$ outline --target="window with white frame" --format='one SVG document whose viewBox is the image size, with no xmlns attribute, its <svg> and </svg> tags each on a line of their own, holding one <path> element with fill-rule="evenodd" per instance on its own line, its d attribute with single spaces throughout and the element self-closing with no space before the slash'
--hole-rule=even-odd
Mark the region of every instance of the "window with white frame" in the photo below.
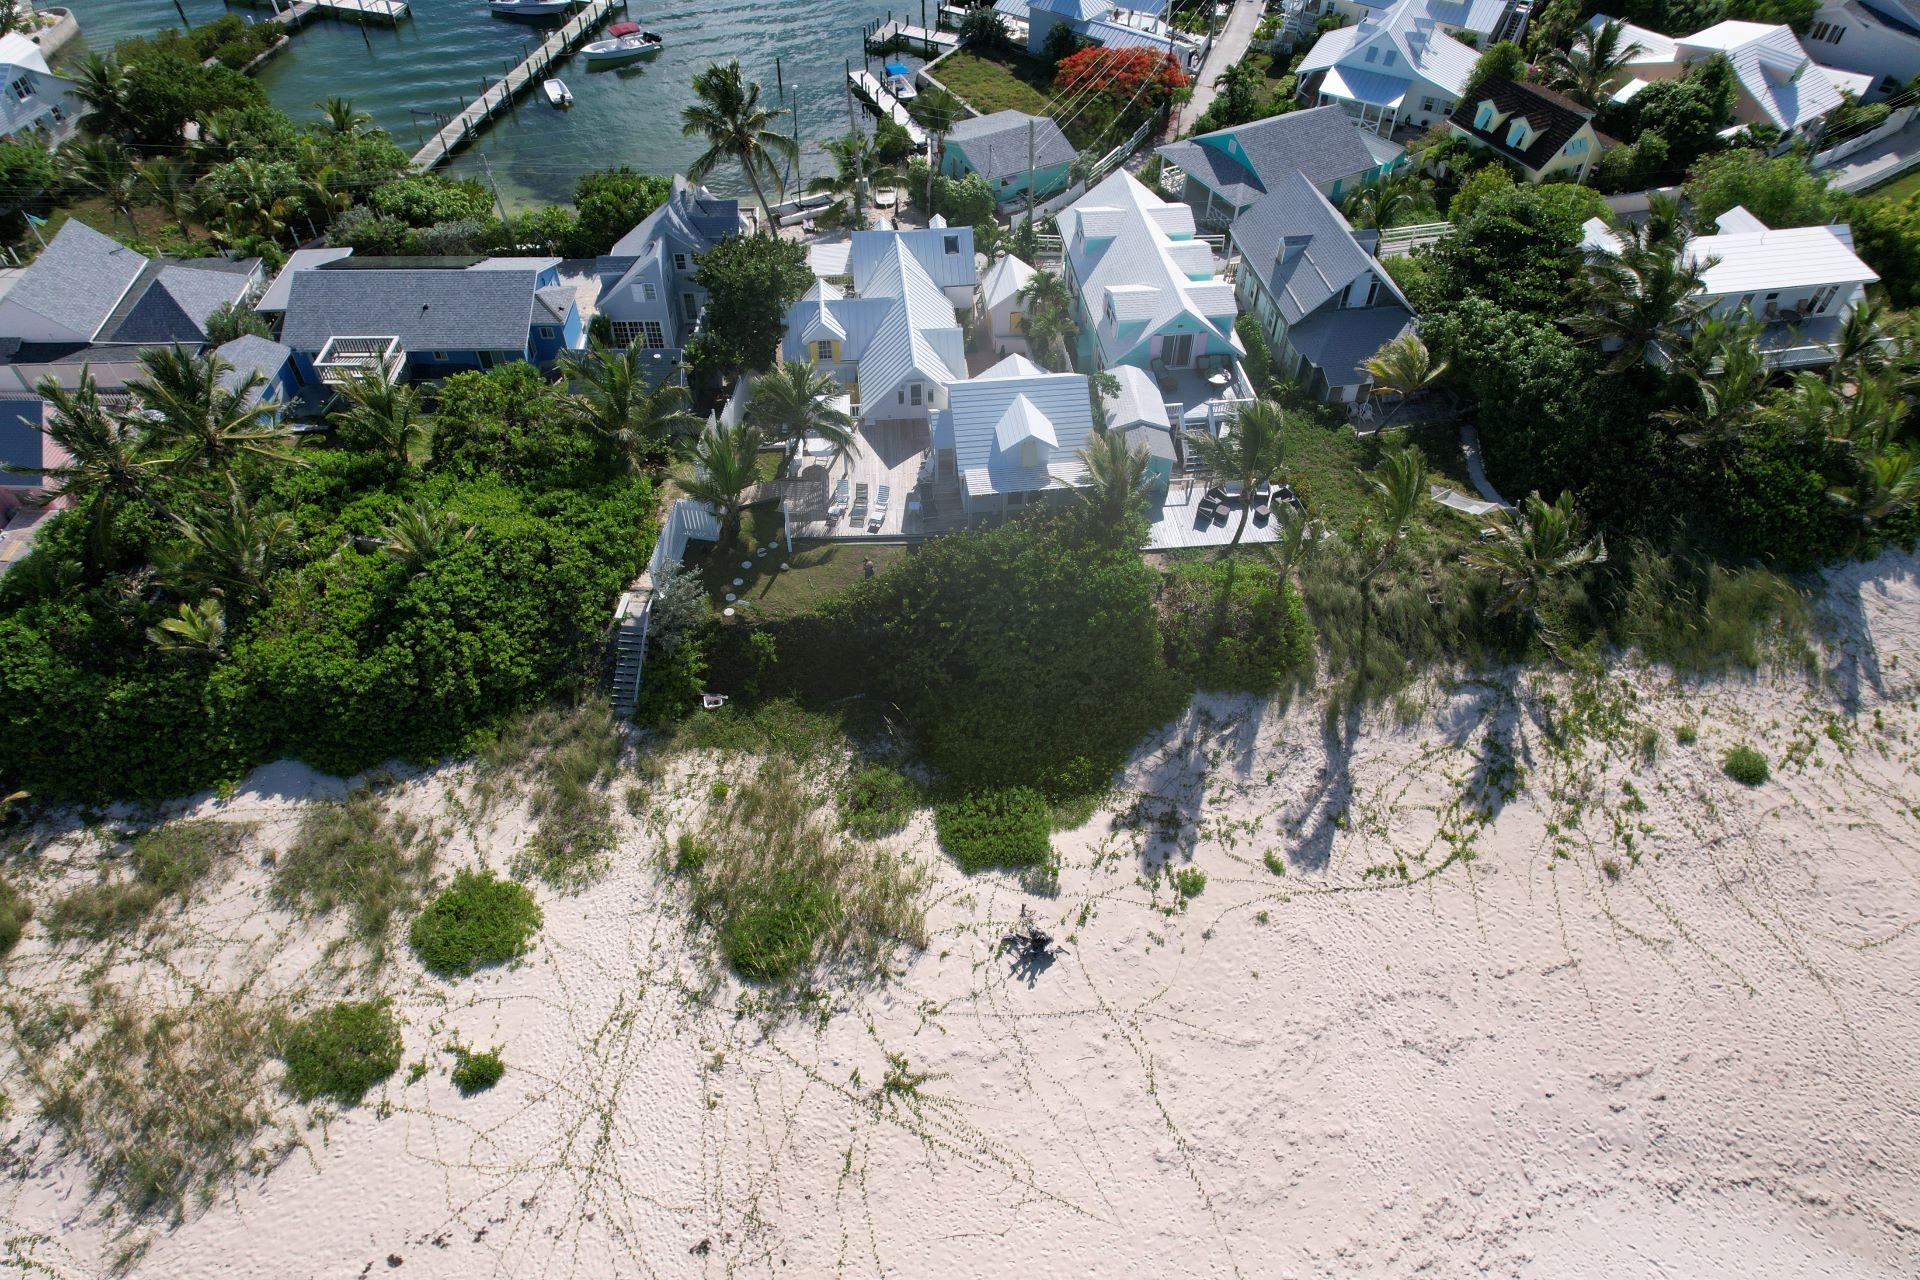
<svg viewBox="0 0 1920 1280">
<path fill-rule="evenodd" d="M 623 347 L 639 346 L 645 349 L 662 349 L 666 346 L 662 324 L 659 320 L 612 321 L 613 334 L 616 345 Z"/>
<path fill-rule="evenodd" d="M 690 269 L 690 262 L 687 254 L 683 253 L 675 253 L 674 258 L 675 270 L 681 273 L 687 273 Z"/>
<path fill-rule="evenodd" d="M 33 81 L 29 76 L 21 75 L 10 82 L 9 88 L 18 101 L 26 101 L 34 95 L 35 90 Z"/>
<path fill-rule="evenodd" d="M 655 284 L 651 282 L 642 282 L 643 300 L 648 301 L 655 301 L 657 297 L 657 292 Z"/>
</svg>

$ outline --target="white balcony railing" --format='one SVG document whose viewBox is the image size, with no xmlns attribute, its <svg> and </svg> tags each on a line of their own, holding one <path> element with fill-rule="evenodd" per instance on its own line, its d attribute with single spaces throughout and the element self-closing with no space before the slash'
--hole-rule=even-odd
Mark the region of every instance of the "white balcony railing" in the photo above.
<svg viewBox="0 0 1920 1280">
<path fill-rule="evenodd" d="M 377 370 L 387 382 L 398 381 L 404 368 L 407 353 L 396 336 L 346 336 L 330 338 L 314 361 L 316 370 L 326 385 L 337 387 L 370 370 Z"/>
</svg>

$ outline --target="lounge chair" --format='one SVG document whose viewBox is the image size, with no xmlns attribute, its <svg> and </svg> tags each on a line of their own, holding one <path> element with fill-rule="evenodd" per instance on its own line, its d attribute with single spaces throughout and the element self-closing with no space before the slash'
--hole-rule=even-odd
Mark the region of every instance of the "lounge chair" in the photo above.
<svg viewBox="0 0 1920 1280">
<path fill-rule="evenodd" d="M 891 494 L 890 485 L 880 484 L 877 491 L 877 496 L 868 519 L 867 527 L 869 531 L 878 531 L 883 524 L 889 508 Z"/>
<path fill-rule="evenodd" d="M 869 495 L 869 486 L 865 482 L 854 485 L 854 495 L 849 514 L 850 523 L 856 526 L 863 524 L 867 515 Z"/>
<path fill-rule="evenodd" d="M 849 497 L 849 481 L 844 475 L 838 481 L 832 493 L 827 512 L 828 523 L 835 523 L 846 513 Z"/>
</svg>

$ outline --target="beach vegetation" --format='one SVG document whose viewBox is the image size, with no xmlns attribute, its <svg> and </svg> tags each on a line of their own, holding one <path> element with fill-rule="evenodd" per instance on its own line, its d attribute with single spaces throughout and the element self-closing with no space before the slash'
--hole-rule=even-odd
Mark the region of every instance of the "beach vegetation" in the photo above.
<svg viewBox="0 0 1920 1280">
<path fill-rule="evenodd" d="M 0 878 L 0 959 L 10 954 L 18 942 L 33 913 L 32 903 L 10 879 Z"/>
<path fill-rule="evenodd" d="M 1026 786 L 976 791 L 935 805 L 934 825 L 941 847 L 969 874 L 992 869 L 1020 870 L 1043 867 L 1052 856 L 1051 839 L 1052 817 L 1045 796 Z"/>
<path fill-rule="evenodd" d="M 277 1053 L 285 1065 L 284 1088 L 302 1103 L 324 1098 L 345 1106 L 357 1105 L 368 1091 L 398 1070 L 403 1054 L 401 1027 L 387 999 L 332 1004 L 285 1023 L 277 1032 Z"/>
<path fill-rule="evenodd" d="M 876 839 L 902 830 L 920 803 L 920 793 L 914 782 L 895 768 L 874 763 L 854 770 L 842 784 L 838 801 L 842 826 L 853 835 L 867 839 Z"/>
<path fill-rule="evenodd" d="M 505 963 L 527 952 L 544 916 L 529 890 L 516 881 L 498 878 L 488 869 L 457 871 L 451 885 L 430 901 L 412 925 L 408 936 L 411 948 L 424 967 L 441 978 L 466 978 L 481 968 Z"/>
<path fill-rule="evenodd" d="M 464 1098 L 491 1088 L 502 1079 L 506 1068 L 499 1048 L 477 1050 L 456 1044 L 448 1050 L 455 1060 L 450 1075 L 451 1081 Z"/>
<path fill-rule="evenodd" d="M 276 898 L 296 911 L 322 914 L 345 912 L 352 933 L 378 961 L 385 955 L 386 941 L 394 919 L 417 908 L 438 852 L 432 839 L 409 819 L 390 810 L 381 794 L 372 787 L 361 787 L 337 803 L 312 805 L 303 816 L 290 846 L 274 865 L 272 884 Z"/>
<path fill-rule="evenodd" d="M 72 891 L 48 905 L 45 920 L 50 935 L 57 941 L 75 937 L 99 940 L 144 924 L 157 906 L 170 899 L 184 903 L 204 878 L 241 848 L 250 829 L 242 824 L 203 820 L 172 823 L 135 836 L 129 850 L 130 875 L 113 877 Z"/>
<path fill-rule="evenodd" d="M 1770 771 L 1766 757 L 1751 745 L 1741 744 L 1728 750 L 1722 761 L 1723 772 L 1730 778 L 1743 785 L 1751 787 L 1760 785 L 1768 780 Z"/>
</svg>

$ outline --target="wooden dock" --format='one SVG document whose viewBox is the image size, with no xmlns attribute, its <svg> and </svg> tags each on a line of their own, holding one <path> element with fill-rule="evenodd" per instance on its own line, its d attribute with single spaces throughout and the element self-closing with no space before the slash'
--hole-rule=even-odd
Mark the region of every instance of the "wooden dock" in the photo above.
<svg viewBox="0 0 1920 1280">
<path fill-rule="evenodd" d="M 875 26 L 866 38 L 865 47 L 870 53 L 882 53 L 897 47 L 911 49 L 918 47 L 930 57 L 958 48 L 960 41 L 958 33 L 940 30 L 929 31 L 921 27 L 898 20 L 888 20 Z"/>
<path fill-rule="evenodd" d="M 626 0 L 591 0 L 552 33 L 529 56 L 486 89 L 482 95 L 457 114 L 412 157 L 412 167 L 425 172 L 445 162 L 498 115 L 509 109 L 518 95 L 545 77 L 546 72 L 567 56 L 613 15 L 626 6 Z"/>
<path fill-rule="evenodd" d="M 291 31 L 299 29 L 314 18 L 321 16 L 387 25 L 396 25 L 411 14 L 407 0 L 228 0 L 256 8 L 266 7 L 274 10 L 273 19 Z"/>
<path fill-rule="evenodd" d="M 878 111 L 900 125 L 906 130 L 916 149 L 924 150 L 927 144 L 927 134 L 913 119 L 905 107 L 870 73 L 863 68 L 849 70 L 849 79 L 856 93 Z"/>
</svg>

